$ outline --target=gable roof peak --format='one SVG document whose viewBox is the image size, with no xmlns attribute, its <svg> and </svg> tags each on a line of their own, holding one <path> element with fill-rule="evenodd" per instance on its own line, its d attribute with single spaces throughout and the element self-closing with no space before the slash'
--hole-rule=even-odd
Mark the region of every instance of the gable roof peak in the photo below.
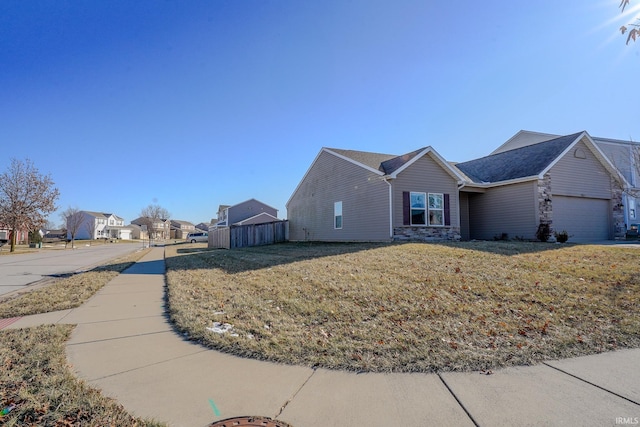
<svg viewBox="0 0 640 427">
<path fill-rule="evenodd" d="M 563 136 L 549 140 L 501 152 L 466 162 L 455 164 L 459 170 L 475 183 L 493 183 L 528 177 L 538 176 L 571 145 L 587 133 L 583 131 L 575 134 Z"/>
</svg>

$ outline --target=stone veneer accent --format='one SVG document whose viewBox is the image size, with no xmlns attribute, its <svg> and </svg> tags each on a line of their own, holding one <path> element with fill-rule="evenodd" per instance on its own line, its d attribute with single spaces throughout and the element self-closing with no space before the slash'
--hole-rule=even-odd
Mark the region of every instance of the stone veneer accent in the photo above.
<svg viewBox="0 0 640 427">
<path fill-rule="evenodd" d="M 538 180 L 538 202 L 539 224 L 548 224 L 550 227 L 550 232 L 552 236 L 554 232 L 553 225 L 553 215 L 551 185 L 551 178 L 549 174 L 545 174 L 543 178 Z"/>
<path fill-rule="evenodd" d="M 425 242 L 442 241 L 461 241 L 460 227 L 441 227 L 408 226 L 407 226 L 393 227 L 393 240 L 398 241 L 421 241 Z"/>
<path fill-rule="evenodd" d="M 612 216 L 614 228 L 614 240 L 626 240 L 626 227 L 624 217 L 624 211 L 626 208 L 623 204 L 623 190 L 618 182 L 612 179 Z"/>
</svg>

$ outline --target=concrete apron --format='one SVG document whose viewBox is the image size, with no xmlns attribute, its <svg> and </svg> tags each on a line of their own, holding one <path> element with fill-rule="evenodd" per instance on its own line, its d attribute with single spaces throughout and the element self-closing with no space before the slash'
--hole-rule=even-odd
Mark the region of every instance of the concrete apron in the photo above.
<svg viewBox="0 0 640 427">
<path fill-rule="evenodd" d="M 113 280 L 83 306 L 65 314 L 61 322 L 78 324 L 67 346 L 68 359 L 79 376 L 118 401 L 132 414 L 167 422 L 173 426 L 205 426 L 217 420 L 248 415 L 260 415 L 279 419 L 297 427 L 333 426 L 458 425 L 619 425 L 621 420 L 640 416 L 640 370 L 637 366 L 640 350 L 632 350 L 556 362 L 530 367 L 508 368 L 487 376 L 475 373 L 417 374 L 360 374 L 282 365 L 235 357 L 210 350 L 182 339 L 170 327 L 164 313 L 164 275 L 163 248 L 155 248 L 137 264 Z"/>
</svg>

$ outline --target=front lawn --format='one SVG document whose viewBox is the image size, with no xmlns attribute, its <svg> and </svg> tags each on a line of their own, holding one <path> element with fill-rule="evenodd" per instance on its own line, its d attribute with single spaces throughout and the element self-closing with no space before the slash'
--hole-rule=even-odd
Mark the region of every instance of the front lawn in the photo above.
<svg viewBox="0 0 640 427">
<path fill-rule="evenodd" d="M 640 346 L 640 248 L 560 245 L 517 242 L 470 242 L 455 244 L 284 244 L 238 250 L 208 250 L 199 245 L 179 245 L 166 247 L 169 313 L 178 330 L 210 347 L 242 356 L 293 364 L 359 371 L 417 372 L 482 370 Z"/>
</svg>

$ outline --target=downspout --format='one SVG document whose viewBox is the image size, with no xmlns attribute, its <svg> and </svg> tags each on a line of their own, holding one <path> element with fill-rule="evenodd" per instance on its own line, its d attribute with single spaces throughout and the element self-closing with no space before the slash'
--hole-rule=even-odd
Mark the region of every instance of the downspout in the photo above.
<svg viewBox="0 0 640 427">
<path fill-rule="evenodd" d="M 390 240 L 393 241 L 393 214 L 392 193 L 392 186 L 390 182 L 389 181 L 393 178 L 387 177 L 382 179 L 389 185 L 389 230 Z"/>
</svg>

